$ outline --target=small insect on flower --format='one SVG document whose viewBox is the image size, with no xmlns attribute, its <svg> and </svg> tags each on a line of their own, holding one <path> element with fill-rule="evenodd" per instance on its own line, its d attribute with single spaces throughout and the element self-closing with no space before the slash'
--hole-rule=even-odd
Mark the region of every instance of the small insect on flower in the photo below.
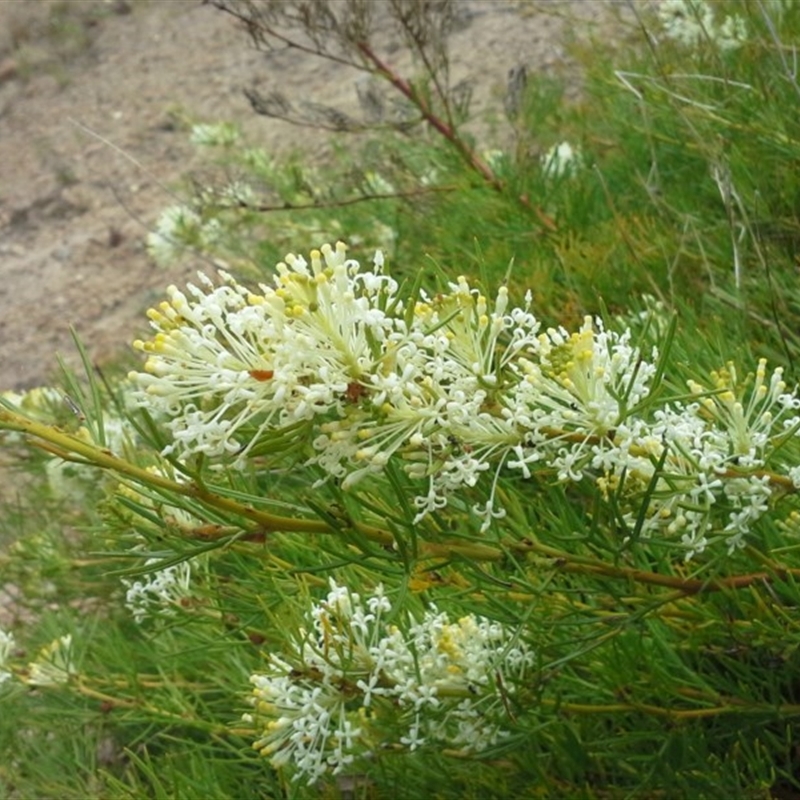
<svg viewBox="0 0 800 800">
<path fill-rule="evenodd" d="M 251 370 L 248 370 L 248 373 L 251 377 L 260 382 L 265 382 L 273 378 L 274 374 L 274 370 L 268 370 L 255 369 Z"/>
<path fill-rule="evenodd" d="M 367 390 L 363 385 L 357 382 L 349 382 L 345 394 L 346 400 L 351 403 L 357 403 Z"/>
<path fill-rule="evenodd" d="M 80 409 L 73 399 L 66 394 L 63 394 L 63 400 L 70 410 L 81 422 L 85 422 L 86 420 L 85 416 Z"/>
</svg>

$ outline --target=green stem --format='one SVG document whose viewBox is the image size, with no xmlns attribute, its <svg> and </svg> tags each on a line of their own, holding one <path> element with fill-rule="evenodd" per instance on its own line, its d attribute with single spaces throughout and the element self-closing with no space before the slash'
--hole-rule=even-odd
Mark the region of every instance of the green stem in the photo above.
<svg viewBox="0 0 800 800">
<path fill-rule="evenodd" d="M 130 479 L 137 483 L 198 500 L 206 506 L 234 514 L 256 523 L 262 532 L 335 533 L 335 529 L 321 520 L 303 519 L 274 515 L 217 494 L 194 482 L 180 483 L 142 468 L 114 455 L 110 450 L 99 447 L 79 437 L 60 430 L 54 426 L 31 420 L 4 407 L 0 407 L 0 428 L 22 432 L 45 444 L 45 448 L 62 457 L 77 455 L 93 465 Z M 368 538 L 384 545 L 392 545 L 395 539 L 388 531 L 354 522 L 353 528 Z"/>
<path fill-rule="evenodd" d="M 719 706 L 695 709 L 671 709 L 649 704 L 627 703 L 597 704 L 564 703 L 556 700 L 540 699 L 538 704 L 553 707 L 560 711 L 577 714 L 614 714 L 639 712 L 677 721 L 708 718 L 736 713 L 740 714 L 763 715 L 787 717 L 800 715 L 800 704 L 773 705 L 753 704 L 733 700 Z"/>
<path fill-rule="evenodd" d="M 435 114 L 423 96 L 416 90 L 412 84 L 397 73 L 375 53 L 367 42 L 360 42 L 356 47 L 379 75 L 386 80 L 415 106 L 427 123 L 451 143 L 470 168 L 480 175 L 488 186 L 500 193 L 505 192 L 505 185 L 458 133 L 455 127 Z M 535 214 L 542 226 L 551 231 L 558 230 L 555 222 L 539 208 L 533 206 L 526 195 L 520 195 L 517 199 L 523 207 Z"/>
<path fill-rule="evenodd" d="M 29 419 L 4 407 L 0 407 L 0 428 L 23 432 L 46 445 L 47 449 L 62 457 L 77 455 L 96 466 L 126 477 L 137 483 L 198 500 L 206 506 L 240 516 L 257 524 L 258 530 L 250 534 L 258 536 L 271 532 L 285 532 L 330 534 L 338 531 L 322 520 L 304 519 L 274 515 L 215 493 L 195 482 L 180 483 L 137 466 L 77 436 L 64 432 L 53 426 Z M 672 589 L 688 595 L 704 592 L 746 588 L 756 583 L 791 577 L 800 580 L 800 570 L 769 564 L 772 570 L 709 580 L 684 578 L 625 567 L 617 567 L 601 561 L 572 554 L 527 539 L 522 541 L 505 541 L 504 549 L 488 545 L 455 541 L 424 544 L 424 554 L 430 558 L 456 556 L 476 561 L 501 561 L 509 550 L 521 555 L 533 553 L 552 559 L 554 568 L 564 572 L 586 575 L 590 574 Z M 395 545 L 394 536 L 386 530 L 354 521 L 352 528 L 372 541 L 385 546 Z M 226 528 L 213 532 L 203 529 L 197 533 L 205 538 L 213 538 Z"/>
<path fill-rule="evenodd" d="M 573 574 L 598 576 L 674 590 L 683 596 L 712 592 L 743 589 L 759 583 L 791 578 L 800 580 L 800 569 L 791 569 L 769 561 L 769 570 L 713 579 L 695 579 L 672 575 L 666 575 L 639 569 L 615 566 L 602 561 L 569 553 L 531 540 L 507 540 L 503 542 L 503 549 L 489 545 L 449 541 L 434 543 L 429 541 L 421 544 L 422 557 L 449 559 L 456 556 L 472 561 L 499 562 L 506 558 L 509 551 L 519 555 L 537 554 L 547 558 L 553 570 Z M 530 599 L 532 595 L 514 591 L 516 599 Z"/>
</svg>

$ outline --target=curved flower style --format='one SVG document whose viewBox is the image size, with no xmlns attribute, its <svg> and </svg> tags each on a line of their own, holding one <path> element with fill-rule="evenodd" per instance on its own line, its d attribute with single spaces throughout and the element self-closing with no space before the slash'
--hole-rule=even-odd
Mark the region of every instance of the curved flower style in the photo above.
<svg viewBox="0 0 800 800">
<path fill-rule="evenodd" d="M 339 245 L 312 251 L 310 261 L 291 254 L 278 266 L 274 283 L 253 294 L 224 272 L 219 287 L 201 275 L 202 286 L 168 290 L 169 301 L 149 313 L 157 335 L 134 346 L 148 354 L 144 373 L 132 374 L 140 388 L 139 402 L 166 417 L 174 439 L 166 451 L 242 460 L 268 435 L 307 437 L 311 452 L 308 460 L 347 489 L 368 475 L 382 472 L 391 459 L 425 486 L 414 499 L 418 519 L 446 505 L 453 493 L 486 481 L 486 501 L 472 509 L 486 528 L 505 511 L 496 504 L 496 487 L 502 469 L 529 478 L 533 469 L 547 468 L 561 481 L 574 482 L 592 474 L 605 496 L 613 496 L 634 536 L 665 535 L 680 542 L 688 558 L 704 549 L 712 538 L 723 538 L 730 549 L 741 545 L 776 489 L 800 486 L 800 469 L 775 467 L 775 454 L 800 429 L 800 399 L 786 388 L 780 369 L 767 379 L 765 362 L 760 362 L 753 384 L 739 379 L 733 366 L 713 375 L 710 391 L 690 381 L 691 398 L 657 404 L 652 398 L 659 351 L 642 352 L 629 331 L 606 331 L 601 320 L 587 317 L 578 332 L 541 328 L 528 306 L 511 308 L 505 286 L 492 303 L 461 276 L 440 294 L 402 297 L 397 283 L 385 273 L 380 250 L 366 271 Z"/>
</svg>

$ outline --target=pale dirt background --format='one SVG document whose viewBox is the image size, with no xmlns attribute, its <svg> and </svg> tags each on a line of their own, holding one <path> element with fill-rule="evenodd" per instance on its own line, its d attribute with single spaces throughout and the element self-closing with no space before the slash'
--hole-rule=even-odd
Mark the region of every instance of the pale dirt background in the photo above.
<svg viewBox="0 0 800 800">
<path fill-rule="evenodd" d="M 203 164 L 189 138 L 186 122 L 238 121 L 248 141 L 278 155 L 299 150 L 316 163 L 331 156 L 331 135 L 254 115 L 241 90 L 256 83 L 264 94 L 277 87 L 292 99 L 324 103 L 360 119 L 356 85 L 359 74 L 295 52 L 258 53 L 230 17 L 196 0 L 0 0 L 0 390 L 19 390 L 58 380 L 57 353 L 75 367 L 77 359 L 68 329 L 74 325 L 97 365 L 118 358 L 147 327 L 144 309 L 158 301 L 168 283 L 184 283 L 202 263 L 167 270 L 154 264 L 143 245 L 160 212 L 187 191 L 179 179 Z M 511 131 L 486 122 L 487 109 L 500 121 L 509 70 L 524 64 L 530 72 L 566 70 L 577 94 L 581 77 L 568 60 L 568 41 L 622 35 L 626 24 L 617 15 L 627 7 L 617 0 L 457 0 L 464 8 L 462 27 L 450 39 L 453 84 L 463 79 L 473 82 L 475 119 L 471 129 L 485 147 L 508 144 Z M 34 478 L 19 467 L 21 451 L 0 447 L 0 511 L 16 509 L 16 516 L 0 517 L 0 546 L 19 536 L 17 516 L 26 519 L 24 486 Z M 0 583 L 0 628 L 32 620 L 15 582 Z M 376 43 L 381 56 L 408 78 L 413 68 L 399 44 L 382 35 Z M 64 536 L 77 536 L 66 514 L 61 527 Z M 298 241 L 298 249 L 320 244 Z"/>
<path fill-rule="evenodd" d="M 144 238 L 163 208 L 174 203 L 178 179 L 199 162 L 197 151 L 176 119 L 209 122 L 228 120 L 240 122 L 249 140 L 279 155 L 300 147 L 313 159 L 325 159 L 331 135 L 254 115 L 241 89 L 257 83 L 264 92 L 277 87 L 290 97 L 326 103 L 359 118 L 355 73 L 294 51 L 259 53 L 230 16 L 193 0 L 0 0 L 0 390 L 30 388 L 56 375 L 56 352 L 76 363 L 68 326 L 74 326 L 98 364 L 111 359 L 146 329 L 143 312 L 169 283 L 187 280 L 195 267 L 166 270 L 155 265 L 144 250 Z M 579 0 L 575 2 L 516 2 L 512 0 L 463 0 L 464 24 L 450 39 L 454 78 L 474 81 L 476 117 L 488 108 L 501 109 L 509 69 L 524 64 L 530 73 L 566 67 L 566 40 L 617 31 L 619 3 Z M 380 54 L 405 74 L 410 72 L 402 50 L 389 40 Z M 487 139 L 503 135 L 495 127 Z"/>
</svg>

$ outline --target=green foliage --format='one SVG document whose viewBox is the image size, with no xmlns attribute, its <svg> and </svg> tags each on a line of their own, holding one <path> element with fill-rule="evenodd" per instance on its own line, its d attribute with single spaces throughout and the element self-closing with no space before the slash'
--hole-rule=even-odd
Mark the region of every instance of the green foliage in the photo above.
<svg viewBox="0 0 800 800">
<path fill-rule="evenodd" d="M 99 382 L 86 359 L 86 376 L 66 376 L 64 392 L 5 397 L 0 412 L 4 441 L 31 479 L 2 516 L 0 582 L 12 612 L 0 627 L 15 643 L 4 658 L 0 639 L 0 726 L 0 797 L 292 797 L 771 798 L 798 796 L 797 721 L 800 716 L 800 634 L 794 612 L 800 604 L 800 515 L 789 471 L 799 463 L 795 429 L 773 440 L 774 458 L 763 470 L 688 471 L 692 482 L 709 477 L 774 481 L 768 507 L 736 547 L 720 545 L 729 506 L 712 518 L 708 549 L 683 550 L 668 536 L 647 534 L 652 506 L 686 481 L 667 449 L 650 451 L 651 479 L 596 470 L 570 481 L 545 459 L 529 477 L 496 469 L 453 491 L 446 505 L 421 516 L 413 501 L 423 482 L 397 458 L 348 489 L 312 463 L 311 421 L 264 431 L 256 418 L 246 461 L 172 451 L 163 415 L 130 403 L 131 384 Z M 362 137 L 356 153 L 344 143 L 334 163 L 310 167 L 299 157 L 281 163 L 241 141 L 232 125 L 195 126 L 194 141 L 218 155 L 219 182 L 199 189 L 166 215 L 148 243 L 157 258 L 217 258 L 248 285 L 271 282 L 272 265 L 300 242 L 349 239 L 353 251 L 380 245 L 411 300 L 447 292 L 462 274 L 492 297 L 505 280 L 516 305 L 530 288 L 534 313 L 546 324 L 574 330 L 586 314 L 605 316 L 607 329 L 630 330 L 644 362 L 653 343 L 661 347 L 652 392 L 622 418 L 622 423 L 692 399 L 710 409 L 732 389 L 746 406 L 758 356 L 784 365 L 790 386 L 797 378 L 799 310 L 793 289 L 798 263 L 798 84 L 787 55 L 800 37 L 800 12 L 789 2 L 749 4 L 684 5 L 696 39 L 689 45 L 646 10 L 622 46 L 574 47 L 586 70 L 580 101 L 570 103 L 558 81 L 530 77 L 508 152 L 481 153 L 460 131 L 456 103 L 428 72 L 409 84 L 362 52 L 362 63 L 442 135 L 422 136 L 408 120 Z M 310 782 L 250 746 L 270 728 L 252 717 L 250 680 L 286 658 L 294 686 L 322 683 L 322 667 L 301 645 L 314 607 L 325 621 L 324 654 L 331 662 L 348 616 L 326 596 L 331 580 L 366 599 L 382 586 L 392 604 L 382 634 L 405 636 L 434 612 L 448 616 L 442 628 L 454 639 L 466 621 L 489 620 L 511 636 L 486 682 L 474 681 L 464 698 L 495 697 L 484 718 L 500 713 L 503 733 L 478 752 L 434 739 L 417 749 L 402 742 L 402 698 L 383 694 L 359 717 L 374 740 L 348 770 Z M 363 690 L 345 671 L 338 684 L 345 714 L 354 714 Z M 489 497 L 506 513 L 486 526 L 469 510 Z M 504 659 L 517 647 L 533 659 L 506 681 Z M 552 353 L 553 372 L 578 351 L 570 338 Z M 348 29 L 333 13 L 324 23 L 347 45 Z M 744 35 L 730 39 L 721 35 L 726 19 L 739 19 Z M 411 25 L 409 46 L 424 54 L 429 43 Z M 163 594 L 146 593 L 158 574 L 172 582 Z M 246 16 L 258 3 L 214 3 Z M 446 691 L 432 719 L 445 726 Z M 423 647 L 416 642 L 417 676 L 424 675 Z M 569 165 L 559 162 L 565 140 L 572 145 Z M 356 381 L 346 400 L 361 409 Z M 40 449 L 23 457 L 23 436 Z M 273 23 L 265 9 L 260 36 Z"/>
</svg>

